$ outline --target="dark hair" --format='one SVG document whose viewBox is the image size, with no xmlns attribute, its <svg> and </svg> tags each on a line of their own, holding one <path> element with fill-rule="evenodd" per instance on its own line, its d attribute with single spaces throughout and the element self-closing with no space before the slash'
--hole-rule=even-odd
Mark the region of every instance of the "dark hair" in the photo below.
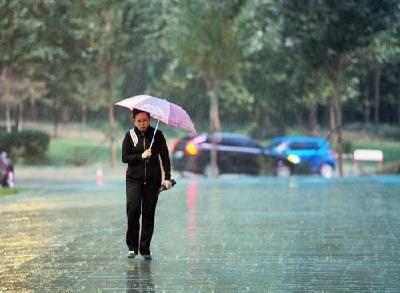
<svg viewBox="0 0 400 293">
<path fill-rule="evenodd" d="M 132 111 L 132 116 L 135 120 L 136 115 L 140 113 L 144 113 L 147 114 L 147 115 L 150 119 L 150 114 L 147 112 L 139 109 L 135 109 L 135 107 Z"/>
</svg>

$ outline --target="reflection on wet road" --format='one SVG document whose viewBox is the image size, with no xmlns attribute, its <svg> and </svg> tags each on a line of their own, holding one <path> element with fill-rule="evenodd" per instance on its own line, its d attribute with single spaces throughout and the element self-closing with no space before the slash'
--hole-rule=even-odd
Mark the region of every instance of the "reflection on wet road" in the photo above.
<svg viewBox="0 0 400 293">
<path fill-rule="evenodd" d="M 252 292 L 333 291 L 377 291 L 394 292 L 400 290 L 400 213 L 400 176 L 365 177 L 324 180 L 317 177 L 294 177 L 288 180 L 265 177 L 226 177 L 218 179 L 192 178 L 180 179 L 176 187 L 160 194 L 152 250 L 155 259 L 148 261 L 138 258 L 131 260 L 125 259 L 125 197 L 123 180 L 108 182 L 103 186 L 82 182 L 45 182 L 32 180 L 20 183 L 30 188 L 27 192 L 14 196 L 0 198 L 0 257 L 0 290 L 67 292 L 85 291 L 94 292 L 139 292 L 248 291 Z"/>
</svg>

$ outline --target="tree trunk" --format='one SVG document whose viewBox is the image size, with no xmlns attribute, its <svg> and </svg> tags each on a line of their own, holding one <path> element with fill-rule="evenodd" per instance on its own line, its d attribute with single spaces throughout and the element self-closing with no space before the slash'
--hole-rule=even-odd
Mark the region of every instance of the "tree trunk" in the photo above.
<svg viewBox="0 0 400 293">
<path fill-rule="evenodd" d="M 262 128 L 259 127 L 259 125 L 265 125 L 265 115 L 266 117 L 264 110 L 265 107 L 262 107 L 261 103 L 257 100 L 255 100 L 253 106 L 254 119 L 254 123 L 252 127 L 251 132 L 256 139 L 257 139 L 261 138 L 264 133 L 263 134 Z"/>
<path fill-rule="evenodd" d="M 335 99 L 335 108 L 337 123 L 337 135 L 338 155 L 338 166 L 339 176 L 343 176 L 343 146 L 342 125 L 342 108 L 340 98 L 341 97 L 337 96 L 337 91 L 334 95 L 336 96 Z M 337 90 L 336 88 L 335 91 Z"/>
<path fill-rule="evenodd" d="M 116 130 L 115 115 L 114 111 L 112 79 L 113 79 L 113 64 L 112 45 L 115 40 L 113 33 L 112 26 L 112 17 L 111 12 L 108 8 L 101 13 L 102 17 L 104 34 L 103 36 L 105 49 L 103 65 L 104 65 L 105 77 L 106 78 L 105 83 L 106 100 L 108 104 L 108 109 L 109 131 L 108 135 L 109 137 L 109 160 L 111 168 L 115 168 L 116 164 L 116 157 L 115 134 Z"/>
<path fill-rule="evenodd" d="M 32 97 L 30 100 L 30 114 L 31 122 L 36 122 L 37 120 L 37 111 L 36 102 L 34 98 Z"/>
<path fill-rule="evenodd" d="M 329 132 L 327 138 L 328 139 L 331 141 L 335 141 L 336 135 L 336 122 L 335 115 L 334 98 L 331 96 L 329 96 L 327 100 L 327 104 L 326 117 L 327 125 L 329 125 Z"/>
<path fill-rule="evenodd" d="M 370 106 L 369 93 L 368 80 L 368 76 L 366 76 L 364 80 L 365 80 L 364 85 L 363 91 L 364 101 L 364 113 L 365 123 L 365 127 L 366 129 L 369 125 L 370 121 Z"/>
<path fill-rule="evenodd" d="M 6 102 L 5 109 L 6 126 L 6 129 L 7 133 L 11 133 L 12 129 L 11 116 L 11 112 L 10 105 L 7 103 Z"/>
<path fill-rule="evenodd" d="M 219 130 L 220 129 L 219 124 L 219 114 L 217 95 L 216 97 L 215 93 L 211 93 L 210 98 L 210 120 L 211 122 L 210 127 L 212 140 L 211 157 L 210 159 L 212 176 L 217 176 L 218 174 L 218 166 L 217 143 L 215 135 Z"/>
<path fill-rule="evenodd" d="M 81 128 L 84 129 L 86 128 L 87 124 L 87 107 L 84 105 L 82 105 L 81 108 Z"/>
<path fill-rule="evenodd" d="M 112 67 L 111 60 L 110 58 L 108 63 L 107 61 L 106 76 L 106 88 L 108 104 L 109 104 L 108 109 L 109 131 L 109 158 L 110 166 L 111 168 L 115 168 L 116 164 L 116 147 L 115 143 L 116 137 L 115 139 L 116 126 L 114 109 L 114 105 L 112 95 L 113 91 L 112 86 L 112 75 L 113 77 L 112 70 L 113 72 Z"/>
<path fill-rule="evenodd" d="M 70 110 L 64 107 L 61 110 L 61 119 L 62 123 L 64 126 L 67 125 L 70 120 Z"/>
<path fill-rule="evenodd" d="M 316 114 L 317 108 L 315 104 L 311 104 L 309 107 L 308 111 L 309 113 L 309 132 L 313 135 L 315 134 L 317 123 L 317 116 Z"/>
<path fill-rule="evenodd" d="M 211 130 L 214 134 L 214 132 L 219 132 L 220 130 L 219 110 L 218 99 L 218 97 L 214 91 L 210 96 L 211 100 L 210 116 L 211 120 Z"/>
<path fill-rule="evenodd" d="M 109 106 L 109 116 L 110 136 L 110 164 L 111 168 L 115 168 L 116 164 L 116 158 L 115 133 L 116 127 L 114 109 L 114 105 L 112 102 Z"/>
<path fill-rule="evenodd" d="M 398 75 L 399 73 L 398 80 L 398 91 L 397 96 L 398 94 L 397 99 L 397 120 L 399 127 L 400 125 L 400 67 L 399 65 L 399 70 Z"/>
<path fill-rule="evenodd" d="M 59 117 L 59 110 L 57 109 L 55 109 L 53 113 L 54 113 L 53 122 L 53 134 L 54 138 L 57 138 L 58 136 Z"/>
<path fill-rule="evenodd" d="M 22 116 L 23 110 L 23 106 L 22 102 L 17 105 L 17 106 L 15 118 L 15 127 L 18 132 L 22 131 L 23 125 L 22 126 L 23 122 Z"/>
<path fill-rule="evenodd" d="M 115 143 L 116 137 L 115 139 L 116 126 L 115 119 L 114 106 L 112 96 L 113 91 L 112 88 L 112 68 L 111 59 L 110 59 L 107 65 L 106 74 L 107 81 L 106 82 L 106 86 L 107 90 L 106 91 L 108 94 L 107 98 L 109 106 L 108 107 L 109 132 L 109 158 L 110 166 L 111 168 L 115 168 L 116 164 L 116 148 Z"/>
<path fill-rule="evenodd" d="M 379 122 L 380 98 L 380 87 L 381 73 L 381 69 L 378 69 L 374 71 L 374 123 L 375 129 L 378 133 L 379 129 L 378 128 L 379 126 Z"/>
<path fill-rule="evenodd" d="M 335 73 L 334 80 L 334 89 L 333 94 L 335 115 L 337 127 L 336 126 L 337 131 L 338 159 L 338 166 L 339 176 L 343 176 L 343 148 L 342 125 L 343 122 L 342 117 L 342 107 L 340 98 L 341 78 L 342 72 L 342 68 L 343 56 L 338 61 L 338 67 Z"/>
<path fill-rule="evenodd" d="M 211 173 L 212 176 L 218 176 L 218 165 L 217 144 L 215 134 L 220 131 L 219 109 L 218 102 L 218 98 L 216 93 L 216 89 L 215 80 L 211 78 L 206 78 L 206 83 L 210 98 L 210 125 L 211 147 L 210 157 Z"/>
<path fill-rule="evenodd" d="M 334 99 L 333 97 L 329 97 L 329 101 L 328 105 L 329 109 L 329 122 L 330 132 L 333 133 L 336 131 L 336 127 L 335 110 Z"/>
</svg>

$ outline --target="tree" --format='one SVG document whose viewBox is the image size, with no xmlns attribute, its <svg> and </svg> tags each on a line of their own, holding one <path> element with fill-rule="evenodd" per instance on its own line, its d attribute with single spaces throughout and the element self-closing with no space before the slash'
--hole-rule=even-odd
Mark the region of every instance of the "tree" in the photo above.
<svg viewBox="0 0 400 293">
<path fill-rule="evenodd" d="M 395 91 L 394 96 L 397 96 L 397 124 L 400 125 L 400 24 L 400 15 L 397 15 L 397 24 L 392 27 L 380 35 L 379 36 L 374 43 L 377 45 L 377 49 L 376 58 L 379 63 L 384 64 L 389 64 L 392 70 L 389 74 L 394 81 L 397 86 L 394 90 Z M 399 11 L 396 12 L 399 13 Z"/>
<path fill-rule="evenodd" d="M 21 78 L 17 76 L 13 76 L 7 75 L 4 69 L 3 72 L 0 76 L 0 95 L 2 103 L 4 103 L 6 107 L 6 128 L 7 132 L 12 132 L 11 117 L 11 106 L 16 106 L 17 110 L 15 116 L 15 124 L 17 131 L 21 131 L 23 121 L 22 117 L 23 109 L 23 102 L 34 98 L 43 94 L 45 86 L 43 82 L 34 81 L 28 78 Z"/>
<path fill-rule="evenodd" d="M 163 6 L 156 2 L 146 2 L 134 0 L 126 0 L 118 3 L 109 0 L 93 1 L 95 14 L 100 16 L 95 23 L 95 34 L 98 41 L 95 45 L 96 57 L 95 67 L 92 73 L 96 78 L 98 86 L 97 91 L 101 105 L 107 106 L 109 129 L 108 134 L 110 145 L 110 164 L 113 168 L 116 164 L 116 149 L 115 144 L 116 126 L 116 122 L 114 110 L 114 103 L 124 95 L 136 94 L 135 90 L 143 91 L 147 88 L 146 76 L 132 75 L 133 69 L 139 64 L 143 64 L 148 56 L 154 51 L 152 44 L 149 44 L 149 39 L 153 38 L 156 32 L 160 30 L 160 20 L 158 17 Z M 132 81 L 141 80 L 140 86 L 136 84 L 132 85 Z M 144 73 L 141 70 L 139 74 Z"/>
<path fill-rule="evenodd" d="M 32 54 L 32 58 L 35 63 L 34 73 L 35 77 L 45 82 L 46 86 L 46 92 L 44 96 L 43 102 L 53 110 L 54 136 L 57 136 L 58 126 L 61 114 L 71 107 L 74 94 L 78 89 L 84 78 L 89 54 L 91 37 L 88 34 L 89 31 L 85 17 L 89 11 L 86 2 L 80 1 L 72 2 L 56 0 L 54 1 L 37 1 L 33 10 L 35 17 L 40 20 L 40 25 L 37 29 L 37 42 L 41 46 L 37 46 Z"/>
<path fill-rule="evenodd" d="M 297 56 L 290 52 L 291 43 L 287 40 L 285 28 L 279 2 L 248 2 L 241 14 L 239 29 L 241 46 L 245 64 L 242 68 L 246 87 L 252 98 L 253 103 L 252 112 L 248 115 L 253 117 L 252 132 L 255 137 L 262 137 L 285 133 L 287 127 L 296 123 L 298 125 L 302 123 L 302 115 L 304 111 L 308 111 L 311 132 L 317 127 L 317 120 L 316 113 L 317 105 L 324 101 L 319 97 L 326 92 L 325 87 L 326 82 L 303 65 Z"/>
<path fill-rule="evenodd" d="M 38 46 L 37 37 L 37 28 L 41 25 L 41 21 L 34 14 L 35 2 L 17 1 L 0 1 L 0 24 L 1 28 L 0 33 L 0 104 L 4 104 L 6 109 L 6 119 L 7 131 L 11 131 L 11 107 L 18 107 L 16 113 L 18 113 L 16 120 L 21 122 L 22 116 L 22 107 L 23 99 L 40 92 L 41 85 L 32 79 L 32 75 L 33 55 Z M 19 123 L 17 129 L 21 129 L 23 124 Z"/>
<path fill-rule="evenodd" d="M 222 2 L 218 1 L 212 2 L 204 2 L 188 1 L 175 10 L 176 15 L 171 20 L 171 37 L 177 57 L 185 64 L 194 70 L 206 84 L 207 89 L 210 102 L 210 129 L 212 140 L 212 146 L 210 162 L 213 176 L 217 174 L 217 156 L 215 138 L 215 133 L 219 131 L 221 127 L 220 125 L 219 106 L 218 98 L 221 93 L 221 84 L 223 80 L 228 78 L 234 72 L 238 62 L 238 54 L 237 41 L 235 31 L 235 19 L 239 13 L 244 1 L 240 1 Z"/>
<path fill-rule="evenodd" d="M 343 175 L 342 101 L 342 92 L 343 76 L 347 69 L 355 62 L 354 57 L 357 50 L 366 46 L 371 42 L 375 34 L 387 28 L 393 22 L 399 8 L 397 2 L 393 0 L 380 1 L 362 0 L 358 1 L 322 0 L 312 0 L 292 1 L 286 0 L 283 7 L 288 36 L 293 43 L 294 52 L 300 56 L 306 66 L 312 70 L 320 72 L 332 82 L 333 88 L 332 98 L 334 107 L 338 144 L 339 164 L 339 174 Z"/>
</svg>

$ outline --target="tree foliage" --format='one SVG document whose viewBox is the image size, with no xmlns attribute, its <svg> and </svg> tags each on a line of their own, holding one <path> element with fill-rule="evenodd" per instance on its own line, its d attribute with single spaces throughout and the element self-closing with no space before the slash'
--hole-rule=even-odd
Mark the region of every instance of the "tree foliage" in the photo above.
<svg viewBox="0 0 400 293">
<path fill-rule="evenodd" d="M 365 122 L 372 111 L 379 122 L 400 123 L 400 81 L 399 2 L 394 0 L 349 0 L 247 1 L 243 0 L 223 1 L 158 1 L 125 0 L 116 2 L 108 0 L 66 1 L 62 0 L 14 1 L 0 0 L 0 118 L 26 114 L 33 105 L 38 105 L 41 120 L 52 118 L 55 124 L 73 119 L 87 120 L 80 116 L 108 118 L 110 146 L 117 127 L 113 104 L 117 99 L 141 93 L 152 93 L 183 105 L 189 112 L 200 130 L 231 130 L 248 131 L 258 138 L 284 133 L 288 127 L 310 124 L 310 131 L 329 126 L 327 117 L 333 97 L 337 97 L 336 122 Z M 375 84 L 372 78 L 379 69 L 381 83 Z M 371 100 L 377 91 L 380 99 Z"/>
</svg>

